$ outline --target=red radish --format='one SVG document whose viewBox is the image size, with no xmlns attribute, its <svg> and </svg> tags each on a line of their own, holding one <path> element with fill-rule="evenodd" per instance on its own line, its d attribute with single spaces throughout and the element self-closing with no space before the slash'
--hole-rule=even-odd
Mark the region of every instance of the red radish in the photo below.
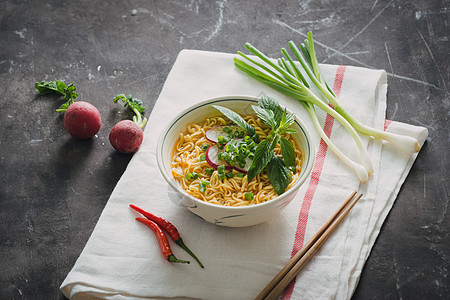
<svg viewBox="0 0 450 300">
<path fill-rule="evenodd" d="M 218 155 L 219 151 L 220 151 L 216 145 L 211 145 L 207 150 L 205 154 L 206 161 L 209 165 L 215 169 L 217 169 L 217 167 L 221 165 L 225 165 L 225 169 L 229 170 L 232 169 L 232 166 L 228 165 L 224 160 L 219 159 Z"/>
<path fill-rule="evenodd" d="M 140 114 L 146 109 L 140 105 L 143 103 L 138 99 L 134 98 L 130 95 L 127 97 L 123 94 L 119 94 L 112 100 L 116 103 L 120 100 L 124 101 L 124 106 L 129 108 L 135 114 L 133 117 L 133 121 L 129 120 L 124 120 L 117 123 L 110 131 L 109 138 L 111 144 L 118 152 L 127 154 L 135 152 L 140 146 L 143 140 L 143 128 L 148 120 Z"/>
<path fill-rule="evenodd" d="M 242 132 L 244 131 L 238 126 L 234 125 L 225 125 L 223 126 L 215 126 L 206 131 L 205 134 L 207 140 L 214 143 L 217 143 L 220 136 L 226 137 L 229 133 L 225 132 L 223 128 L 229 128 L 230 130 L 229 132 L 233 133 L 237 131 Z"/>
<path fill-rule="evenodd" d="M 140 146 L 142 142 L 143 138 L 143 130 L 131 120 L 124 120 L 119 122 L 114 126 L 110 132 L 109 137 L 110 143 L 118 152 L 127 154 L 135 152 Z"/>
<path fill-rule="evenodd" d="M 101 126 L 101 117 L 99 112 L 96 107 L 91 104 L 87 102 L 82 101 L 78 101 L 70 105 L 65 112 L 64 117 L 64 126 L 67 131 L 74 137 L 80 139 L 88 139 L 93 137 L 99 130 Z"/>
</svg>

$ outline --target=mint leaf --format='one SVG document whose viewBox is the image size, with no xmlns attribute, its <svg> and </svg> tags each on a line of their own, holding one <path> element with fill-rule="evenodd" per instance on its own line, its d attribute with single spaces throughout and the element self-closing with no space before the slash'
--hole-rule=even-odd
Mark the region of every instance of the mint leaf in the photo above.
<svg viewBox="0 0 450 300">
<path fill-rule="evenodd" d="M 284 162 L 288 169 L 294 173 L 296 173 L 296 163 L 295 165 L 296 160 L 296 156 L 295 149 L 291 142 L 285 138 L 281 138 L 280 140 L 281 152 Z"/>
<path fill-rule="evenodd" d="M 259 143 L 255 151 L 255 152 L 252 164 L 247 173 L 248 179 L 250 181 L 258 174 L 260 173 L 269 162 L 274 154 L 273 152 L 281 136 L 277 135 L 271 140 L 267 139 Z"/>
<path fill-rule="evenodd" d="M 262 121 L 273 129 L 277 127 L 278 124 L 277 123 L 274 117 L 274 115 L 273 111 L 262 108 L 258 106 L 253 106 L 253 110 L 254 110 L 258 118 L 260 118 Z"/>
<path fill-rule="evenodd" d="M 258 106 L 264 109 L 272 111 L 274 115 L 274 119 L 277 125 L 276 128 L 280 124 L 282 117 L 283 111 L 281 107 L 278 102 L 274 99 L 269 97 L 264 96 L 260 98 L 258 102 Z"/>
<path fill-rule="evenodd" d="M 295 133 L 295 129 L 291 129 L 287 128 L 294 123 L 295 119 L 295 115 L 291 113 L 292 114 L 288 114 L 287 115 L 286 110 L 284 110 L 281 122 L 280 121 L 279 132 L 282 133 L 286 133 L 286 130 L 288 130 L 291 132 L 294 130 Z"/>
<path fill-rule="evenodd" d="M 219 106 L 213 105 L 212 106 L 218 110 L 228 118 L 239 126 L 246 131 L 246 133 L 252 138 L 255 134 L 255 129 L 243 119 L 240 115 L 233 111 L 227 108 Z"/>
<path fill-rule="evenodd" d="M 273 154 L 272 153 L 272 157 L 267 166 L 267 172 L 269 179 L 277 194 L 280 195 L 284 193 L 289 184 L 291 176 L 290 172 L 281 158 Z"/>
</svg>

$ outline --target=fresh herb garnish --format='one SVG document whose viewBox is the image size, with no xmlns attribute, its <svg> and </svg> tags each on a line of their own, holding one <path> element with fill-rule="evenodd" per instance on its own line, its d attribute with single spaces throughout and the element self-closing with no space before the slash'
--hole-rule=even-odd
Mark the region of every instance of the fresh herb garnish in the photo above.
<svg viewBox="0 0 450 300">
<path fill-rule="evenodd" d="M 270 182 L 278 195 L 284 193 L 290 181 L 291 173 L 296 171 L 295 164 L 296 155 L 294 147 L 291 142 L 281 135 L 295 133 L 294 129 L 290 128 L 296 117 L 292 114 L 287 114 L 286 110 L 283 110 L 277 101 L 269 97 L 263 97 L 258 101 L 258 105 L 253 107 L 256 114 L 264 123 L 271 127 L 271 131 L 266 139 L 256 144 L 253 138 L 256 134 L 256 130 L 239 115 L 231 110 L 220 106 L 213 106 L 227 117 L 245 130 L 248 135 L 241 141 L 231 140 L 224 147 L 224 151 L 220 154 L 220 158 L 225 160 L 228 164 L 241 166 L 245 164 L 245 158 L 251 155 L 253 158 L 252 164 L 247 172 L 248 180 L 250 181 L 266 168 Z M 282 157 L 277 156 L 274 151 L 278 143 L 281 148 L 281 153 Z M 218 167 L 219 179 L 225 178 L 223 171 L 219 171 Z"/>
<path fill-rule="evenodd" d="M 239 140 L 232 139 L 223 147 L 223 151 L 218 153 L 218 157 L 226 162 L 232 166 L 238 166 L 244 168 L 247 163 L 247 158 L 252 158 L 254 154 L 257 144 L 247 135 L 245 139 Z"/>
<path fill-rule="evenodd" d="M 204 181 L 202 180 L 200 184 L 199 182 L 199 191 L 201 192 L 205 192 L 207 187 L 208 185 L 209 187 L 210 183 L 209 181 Z"/>
<path fill-rule="evenodd" d="M 185 178 L 188 180 L 194 180 L 198 178 L 198 173 L 194 172 L 190 173 L 186 173 L 185 175 Z"/>
<path fill-rule="evenodd" d="M 257 143 L 259 141 L 259 137 L 256 133 L 254 128 L 243 119 L 240 115 L 233 111 L 225 107 L 213 105 L 213 107 L 217 109 L 218 110 L 232 121 L 243 129 L 244 129 L 248 136 L 252 137 Z"/>
<path fill-rule="evenodd" d="M 62 95 L 66 102 L 59 107 L 56 111 L 58 112 L 62 112 L 66 111 L 69 106 L 74 103 L 75 99 L 78 97 L 78 93 L 75 92 L 76 88 L 72 82 L 67 86 L 63 81 L 56 80 L 52 81 L 45 82 L 47 81 L 36 82 L 35 87 L 39 94 L 42 95 L 54 93 Z"/>
<path fill-rule="evenodd" d="M 244 198 L 247 200 L 253 200 L 254 198 L 254 194 L 251 192 L 247 192 L 244 194 Z"/>
</svg>

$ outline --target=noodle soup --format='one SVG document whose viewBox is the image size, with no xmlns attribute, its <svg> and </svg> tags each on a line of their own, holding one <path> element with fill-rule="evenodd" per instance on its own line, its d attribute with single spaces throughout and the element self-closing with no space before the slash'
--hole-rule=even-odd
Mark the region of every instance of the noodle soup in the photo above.
<svg viewBox="0 0 450 300">
<path fill-rule="evenodd" d="M 271 200 L 257 203 L 263 193 L 269 194 L 270 185 L 260 179 L 270 173 L 263 171 L 249 181 L 239 172 L 234 169 L 226 168 L 223 173 L 219 174 L 219 168 L 213 169 L 218 175 L 208 174 L 211 168 L 206 165 L 202 155 L 207 154 L 202 145 L 207 142 L 209 148 L 213 143 L 201 139 L 207 133 L 205 128 L 228 124 L 229 120 L 214 107 L 216 106 L 225 107 L 243 116 L 250 116 L 255 114 L 253 107 L 259 103 L 259 98 L 244 96 L 227 96 L 202 101 L 188 107 L 172 117 L 159 136 L 156 148 L 156 160 L 162 176 L 167 184 L 167 197 L 162 197 L 159 201 L 167 201 L 167 205 L 171 208 L 181 205 L 193 213 L 208 222 L 216 225 L 230 227 L 245 227 L 263 223 L 282 211 L 296 196 L 302 185 L 310 174 L 314 164 L 315 152 L 314 146 L 311 142 L 311 137 L 303 121 L 296 117 L 290 127 L 296 131 L 286 136 L 290 141 L 294 141 L 295 147 L 300 155 L 295 155 L 296 168 L 295 173 L 296 178 L 289 177 L 288 187 L 284 193 L 276 195 L 271 191 Z M 208 190 L 214 183 L 219 181 L 234 187 L 234 199 L 232 193 L 222 190 L 225 196 L 230 196 L 225 204 L 218 204 L 220 196 L 212 196 Z M 173 166 L 176 149 L 183 149 L 182 143 L 185 145 L 184 153 L 186 158 L 185 162 L 179 161 L 180 166 Z M 262 142 L 269 129 L 263 122 L 257 120 L 258 133 Z M 181 186 L 184 182 L 193 189 L 193 195 Z M 254 185 L 255 190 L 251 191 L 242 189 L 254 183 L 259 182 Z M 231 171 L 236 176 L 232 178 L 223 179 Z M 200 185 L 201 181 L 210 183 L 203 185 L 205 191 L 200 191 Z M 189 174 L 188 179 L 181 169 L 186 167 Z M 253 192 L 253 200 L 245 199 L 249 194 Z M 202 171 L 206 171 L 206 175 L 201 175 Z"/>
<path fill-rule="evenodd" d="M 186 192 L 196 198 L 208 203 L 232 207 L 247 206 L 266 202 L 278 196 L 270 181 L 265 169 L 249 182 L 247 172 L 238 167 L 234 168 L 228 165 L 225 171 L 210 162 L 206 157 L 209 148 L 216 144 L 207 138 L 207 132 L 213 128 L 220 126 L 230 126 L 230 120 L 223 116 L 205 117 L 203 121 L 186 124 L 185 132 L 180 132 L 173 150 L 171 165 L 171 173 L 173 177 Z M 294 146 L 295 152 L 295 172 L 292 172 L 286 190 L 290 189 L 298 179 L 302 171 L 303 153 L 290 133 L 281 135 Z M 242 116 L 244 120 L 254 128 L 261 141 L 265 140 L 271 132 L 271 128 L 255 115 Z M 281 147 L 277 145 L 274 151 L 275 155 L 281 156 Z"/>
</svg>

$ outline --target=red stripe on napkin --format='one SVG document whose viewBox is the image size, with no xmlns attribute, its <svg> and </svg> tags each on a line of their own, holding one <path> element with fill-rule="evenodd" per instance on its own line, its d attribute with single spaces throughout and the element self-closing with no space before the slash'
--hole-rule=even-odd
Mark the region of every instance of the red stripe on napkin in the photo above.
<svg viewBox="0 0 450 300">
<path fill-rule="evenodd" d="M 327 144 L 321 139 L 312 171 L 310 181 L 306 191 L 300 211 L 298 221 L 291 257 L 295 255 L 303 246 L 308 220 L 309 212 L 314 195 L 319 183 L 320 176 L 322 172 L 327 151 Z M 344 66 L 339 66 L 336 73 L 333 89 L 337 97 L 339 97 L 346 67 Z M 334 118 L 327 113 L 325 120 L 324 127 L 325 134 L 330 138 L 334 122 Z M 281 298 L 283 300 L 287 300 L 291 298 L 295 283 L 295 278 L 285 290 Z"/>
<path fill-rule="evenodd" d="M 389 120 L 386 119 L 384 125 L 384 130 L 388 129 L 386 128 L 394 121 Z"/>
</svg>

